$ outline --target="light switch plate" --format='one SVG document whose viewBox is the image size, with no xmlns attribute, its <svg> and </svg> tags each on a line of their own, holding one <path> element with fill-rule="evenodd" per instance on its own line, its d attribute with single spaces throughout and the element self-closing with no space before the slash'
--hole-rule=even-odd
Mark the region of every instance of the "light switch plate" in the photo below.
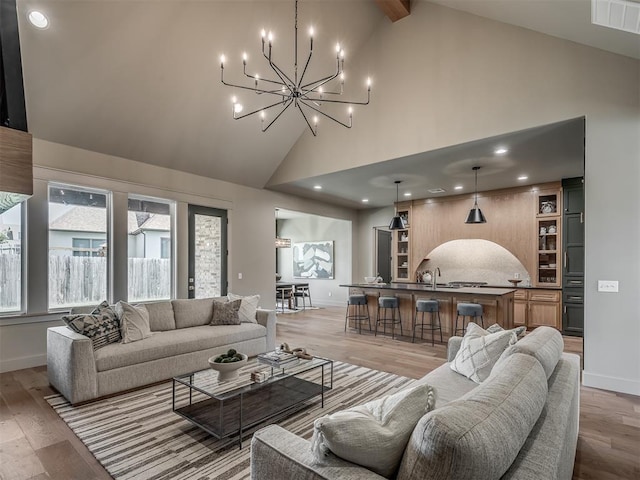
<svg viewBox="0 0 640 480">
<path fill-rule="evenodd" d="M 618 281 L 600 280 L 598 282 L 598 291 L 601 292 L 616 293 L 620 290 L 619 289 Z"/>
</svg>

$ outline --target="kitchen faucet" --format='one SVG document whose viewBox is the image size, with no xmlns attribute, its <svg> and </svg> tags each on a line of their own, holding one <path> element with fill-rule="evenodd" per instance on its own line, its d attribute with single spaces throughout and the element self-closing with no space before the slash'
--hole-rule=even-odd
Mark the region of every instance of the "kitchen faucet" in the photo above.
<svg viewBox="0 0 640 480">
<path fill-rule="evenodd" d="M 432 288 L 435 289 L 437 284 L 437 276 L 440 277 L 441 277 L 441 272 L 439 267 L 434 267 L 432 274 Z M 437 271 L 437 275 L 436 277 L 436 273 Z"/>
</svg>

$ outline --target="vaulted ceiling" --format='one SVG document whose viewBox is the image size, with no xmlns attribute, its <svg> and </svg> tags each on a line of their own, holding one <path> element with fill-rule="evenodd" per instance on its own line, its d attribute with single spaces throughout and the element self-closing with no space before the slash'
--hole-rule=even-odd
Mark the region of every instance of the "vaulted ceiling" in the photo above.
<svg viewBox="0 0 640 480">
<path fill-rule="evenodd" d="M 233 121 L 231 97 L 238 94 L 247 109 L 264 105 L 263 99 L 220 84 L 220 54 L 226 54 L 225 78 L 240 80 L 242 73 L 241 52 L 248 52 L 250 71 L 267 74 L 266 62 L 260 56 L 260 29 L 274 31 L 274 60 L 287 69 L 293 62 L 293 1 L 258 0 L 212 1 L 169 0 L 165 1 L 51 0 L 18 0 L 19 19 L 29 131 L 37 138 L 259 188 L 263 187 L 307 127 L 297 112 L 287 112 L 264 134 L 258 117 Z M 301 60 L 307 51 L 309 25 L 315 28 L 314 56 L 308 78 L 321 77 L 335 68 L 334 44 L 338 41 L 346 51 L 347 93 L 361 97 L 363 79 L 348 75 L 361 47 L 375 36 L 378 28 L 391 22 L 373 0 L 300 0 L 299 12 Z M 556 1 L 460 0 L 433 0 L 438 3 L 627 55 L 640 58 L 640 37 L 589 25 L 589 0 Z M 34 8 L 48 15 L 51 25 L 45 30 L 34 29 L 25 18 Z M 319 135 L 331 135 L 331 128 L 320 127 Z M 392 28 L 403 29 L 401 19 Z M 366 114 L 366 108 L 354 116 Z"/>
</svg>

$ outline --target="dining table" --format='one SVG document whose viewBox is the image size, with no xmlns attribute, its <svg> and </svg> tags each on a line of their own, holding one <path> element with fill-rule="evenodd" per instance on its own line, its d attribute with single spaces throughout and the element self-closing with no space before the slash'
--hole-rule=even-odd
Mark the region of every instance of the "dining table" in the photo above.
<svg viewBox="0 0 640 480">
<path fill-rule="evenodd" d="M 291 310 L 298 310 L 298 309 L 294 302 L 294 293 L 297 288 L 309 288 L 309 282 L 296 282 L 276 281 L 276 300 L 281 299 L 281 311 L 284 312 L 284 301 L 288 299 L 288 308 Z"/>
</svg>

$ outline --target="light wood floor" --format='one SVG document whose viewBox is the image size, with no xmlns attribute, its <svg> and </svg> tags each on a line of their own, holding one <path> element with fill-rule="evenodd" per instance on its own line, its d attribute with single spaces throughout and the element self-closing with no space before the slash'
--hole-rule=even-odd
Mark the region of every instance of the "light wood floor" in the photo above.
<svg viewBox="0 0 640 480">
<path fill-rule="evenodd" d="M 48 385 L 45 366 L 0 374 L 0 480 L 45 479 L 82 480 L 111 478 L 90 453 L 46 403 L 43 397 L 54 392 Z M 277 342 L 285 341 L 292 347 L 303 346 L 311 353 L 379 370 L 383 370 L 417 379 L 445 362 L 446 346 L 437 344 L 432 348 L 429 341 L 417 341 L 412 345 L 410 338 L 392 340 L 389 336 L 375 336 L 365 332 L 361 335 L 352 329 L 344 332 L 344 308 L 328 308 L 278 316 Z M 586 480 L 640 479 L 640 397 L 581 387 L 580 428 L 574 478 Z M 582 338 L 565 337 L 565 351 L 582 354 Z"/>
</svg>

